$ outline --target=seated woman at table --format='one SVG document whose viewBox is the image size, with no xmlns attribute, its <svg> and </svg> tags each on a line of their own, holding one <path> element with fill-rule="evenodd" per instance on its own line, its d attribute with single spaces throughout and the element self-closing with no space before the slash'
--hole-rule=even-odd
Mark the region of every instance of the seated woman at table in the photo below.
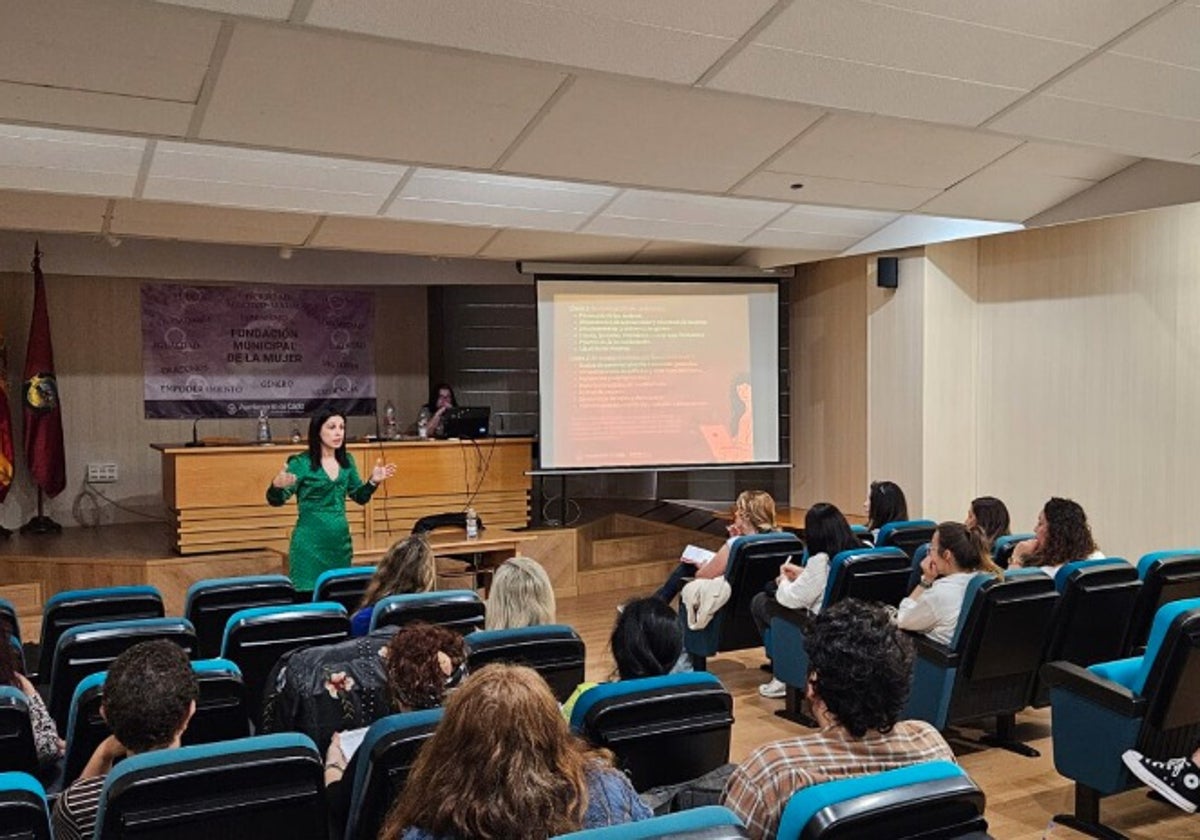
<svg viewBox="0 0 1200 840">
<path fill-rule="evenodd" d="M 556 603 L 554 591 L 546 571 L 537 561 L 529 557 L 518 555 L 503 562 L 495 571 L 486 606 L 485 630 L 511 629 L 552 624 L 556 622 Z"/>
<path fill-rule="evenodd" d="M 381 560 L 360 604 L 351 621 L 351 636 L 365 636 L 369 629 L 374 605 L 387 596 L 428 592 L 435 590 L 436 574 L 436 560 L 432 549 L 424 534 L 414 534 L 393 544 Z"/>
<path fill-rule="evenodd" d="M 458 405 L 453 388 L 446 382 L 436 384 L 430 391 L 429 401 L 420 407 L 417 423 L 418 433 L 422 419 L 425 423 L 425 432 L 428 437 L 444 437 L 443 419 L 447 410 Z"/>
</svg>

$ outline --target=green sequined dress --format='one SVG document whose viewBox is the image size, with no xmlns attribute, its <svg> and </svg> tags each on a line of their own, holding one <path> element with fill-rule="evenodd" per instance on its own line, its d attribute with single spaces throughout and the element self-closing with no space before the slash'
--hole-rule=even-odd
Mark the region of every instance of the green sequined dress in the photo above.
<svg viewBox="0 0 1200 840">
<path fill-rule="evenodd" d="M 289 457 L 286 469 L 298 479 L 288 488 L 268 487 L 266 500 L 273 506 L 281 506 L 294 495 L 297 499 L 298 521 L 292 533 L 289 551 L 289 574 L 298 591 L 312 591 L 317 578 L 325 570 L 351 566 L 353 548 L 345 508 L 346 497 L 360 504 L 367 504 L 376 487 L 360 479 L 352 454 L 346 453 L 348 465 L 340 468 L 336 479 L 331 479 L 320 465 L 312 466 L 307 451 Z"/>
</svg>

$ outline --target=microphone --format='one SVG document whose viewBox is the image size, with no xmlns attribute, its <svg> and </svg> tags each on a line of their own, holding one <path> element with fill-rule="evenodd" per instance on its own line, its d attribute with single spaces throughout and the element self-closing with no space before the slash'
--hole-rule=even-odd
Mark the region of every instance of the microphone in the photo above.
<svg viewBox="0 0 1200 840">
<path fill-rule="evenodd" d="M 186 447 L 190 448 L 199 447 L 204 447 L 206 444 L 198 438 L 198 423 L 201 418 L 197 417 L 193 420 L 192 436 L 192 440 L 184 445 Z"/>
</svg>

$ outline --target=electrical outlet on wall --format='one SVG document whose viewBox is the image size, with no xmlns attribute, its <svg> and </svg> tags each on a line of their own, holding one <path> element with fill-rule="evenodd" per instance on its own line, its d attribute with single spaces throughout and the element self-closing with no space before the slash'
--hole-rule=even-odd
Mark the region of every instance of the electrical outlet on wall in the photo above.
<svg viewBox="0 0 1200 840">
<path fill-rule="evenodd" d="M 118 479 L 118 464 L 109 462 L 87 463 L 87 482 L 92 484 L 109 483 L 115 483 Z"/>
</svg>

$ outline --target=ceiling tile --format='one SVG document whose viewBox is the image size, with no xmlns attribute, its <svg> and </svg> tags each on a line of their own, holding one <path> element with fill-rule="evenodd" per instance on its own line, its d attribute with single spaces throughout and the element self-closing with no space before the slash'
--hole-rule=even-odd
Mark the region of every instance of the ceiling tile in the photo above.
<svg viewBox="0 0 1200 840">
<path fill-rule="evenodd" d="M 289 16 L 296 0 L 156 0 L 161 3 L 250 17 L 279 20 L 286 20 Z"/>
<path fill-rule="evenodd" d="M 1019 98 L 1025 92 L 1018 88 L 996 86 L 812 55 L 771 47 L 751 45 L 731 60 L 707 85 L 715 89 L 823 106 L 956 125 L 975 126 Z"/>
<path fill-rule="evenodd" d="M 316 0 L 306 18 L 308 24 L 418 42 L 688 84 L 696 81 L 772 4 L 772 0 L 744 0 L 735 4 L 716 0 L 672 0 L 660 3 L 618 2 L 580 2 L 576 0 L 542 0 L 538 2 L 515 2 L 511 0 L 479 0 L 469 3 L 447 3 L 442 0 Z"/>
<path fill-rule="evenodd" d="M 584 228 L 585 232 L 602 235 L 642 237 L 722 244 L 738 243 L 787 209 L 789 205 L 773 202 L 648 191 L 627 190 Z"/>
<path fill-rule="evenodd" d="M 317 221 L 316 217 L 302 214 L 270 212 L 224 207 L 212 207 L 151 201 L 118 200 L 115 204 L 109 229 L 113 234 L 223 243 L 299 246 L 303 244 Z"/>
<path fill-rule="evenodd" d="M 652 241 L 641 250 L 630 263 L 637 264 L 723 265 L 735 265 L 748 252 L 745 247 L 735 246 L 699 245 L 667 241 Z"/>
<path fill-rule="evenodd" d="M 104 215 L 109 199 L 101 198 L 58 195 L 48 193 L 0 191 L 0 229 L 6 229 L 48 232 L 100 233 Z"/>
<path fill-rule="evenodd" d="M 1176 7 L 1121 41 L 1111 49 L 1111 53 L 1178 65 L 1196 70 L 1200 69 L 1200 4 L 1185 4 Z"/>
<path fill-rule="evenodd" d="M 734 190 L 734 194 L 790 201 L 802 196 L 806 203 L 897 210 L 914 209 L 940 192 L 940 188 L 918 188 L 820 177 L 767 170 L 753 175 Z M 804 183 L 800 192 L 790 188 L 793 183 Z"/>
<path fill-rule="evenodd" d="M 1088 54 L 1087 47 L 900 9 L 886 4 L 853 0 L 795 0 L 755 38 L 754 44 L 816 56 L 956 79 L 1029 90 Z"/>
<path fill-rule="evenodd" d="M 1051 175 L 1096 181 L 1102 180 L 1137 162 L 1137 158 L 1084 147 L 1032 141 L 1023 144 L 988 167 L 988 171 L 995 170 Z"/>
<path fill-rule="evenodd" d="M 798 205 L 769 223 L 769 229 L 851 237 L 857 240 L 883 227 L 898 218 L 899 214 L 864 210 Z"/>
<path fill-rule="evenodd" d="M 923 188 L 946 188 L 1020 145 L 1020 140 L 986 133 L 881 117 L 837 114 L 828 116 L 771 163 L 771 170 L 885 184 Z"/>
<path fill-rule="evenodd" d="M 0 126 L 0 187 L 109 196 L 131 196 L 134 187 L 145 144 L 145 140 L 20 126 Z"/>
<path fill-rule="evenodd" d="M 499 232 L 478 255 L 483 258 L 494 259 L 544 261 L 622 263 L 630 259 L 647 244 L 647 240 L 632 238 L 595 236 L 539 231 L 506 229 Z"/>
<path fill-rule="evenodd" d="M 1032 137 L 1097 146 L 1108 150 L 1146 157 L 1172 160 L 1186 160 L 1200 152 L 1200 121 L 1185 120 L 1134 112 L 1047 95 L 1040 95 L 1022 103 L 989 126 L 996 130 Z"/>
<path fill-rule="evenodd" d="M 365 215 L 375 216 L 408 168 L 401 166 L 274 152 L 205 145 L 161 142 L 155 150 L 143 194 L 145 198 L 282 210 Z"/>
<path fill-rule="evenodd" d="M 490 228 L 430 224 L 381 219 L 368 219 L 345 217 L 328 217 L 321 225 L 308 244 L 312 247 L 391 253 L 403 253 L 455 257 L 473 256 L 497 232 Z"/>
<path fill-rule="evenodd" d="M 233 35 L 200 134 L 205 138 L 278 148 L 290 148 L 401 161 L 487 168 L 502 154 L 565 78 L 561 72 L 499 59 L 444 53 L 401 45 L 255 23 L 239 23 Z"/>
<path fill-rule="evenodd" d="M 167 136 L 182 136 L 186 131 L 194 108 L 193 104 L 134 98 L 113 94 L 97 93 L 0 82 L 0 114 L 7 120 L 75 127 Z"/>
<path fill-rule="evenodd" d="M 1031 35 L 1082 44 L 1094 47 L 1102 45 L 1160 8 L 1169 4 L 1171 0 L 1046 0 L 929 0 L 882 0 L 889 6 Z"/>
<path fill-rule="evenodd" d="M 745 245 L 755 247 L 829 251 L 835 254 L 857 243 L 862 237 L 847 236 L 831 234 L 811 233 L 793 230 L 784 230 L 768 227 L 743 240 Z"/>
<path fill-rule="evenodd" d="M 502 167 L 509 171 L 624 184 L 636 184 L 717 192 L 729 189 L 820 116 L 820 111 L 791 105 L 737 98 L 713 92 L 609 78 L 580 77 L 526 136 Z"/>
<path fill-rule="evenodd" d="M 1108 54 L 1102 55 L 1059 80 L 1045 91 L 1048 95 L 1119 108 L 1129 111 L 1195 120 L 1200 119 L 1200 69 L 1191 69 L 1122 56 Z M 1200 43 L 1193 48 L 1200 54 Z"/>
<path fill-rule="evenodd" d="M 4 24 L 0 29 L 0 80 L 56 88 L 192 103 L 198 97 L 220 25 L 219 19 L 153 3 L 133 3 L 116 0 L 48 0 L 44 2 L 4 2 Z"/>
<path fill-rule="evenodd" d="M 1014 171 L 998 166 L 974 174 L 930 201 L 920 208 L 921 212 L 949 216 L 1021 222 L 1094 185 L 1096 181 L 1021 171 Z"/>
</svg>

